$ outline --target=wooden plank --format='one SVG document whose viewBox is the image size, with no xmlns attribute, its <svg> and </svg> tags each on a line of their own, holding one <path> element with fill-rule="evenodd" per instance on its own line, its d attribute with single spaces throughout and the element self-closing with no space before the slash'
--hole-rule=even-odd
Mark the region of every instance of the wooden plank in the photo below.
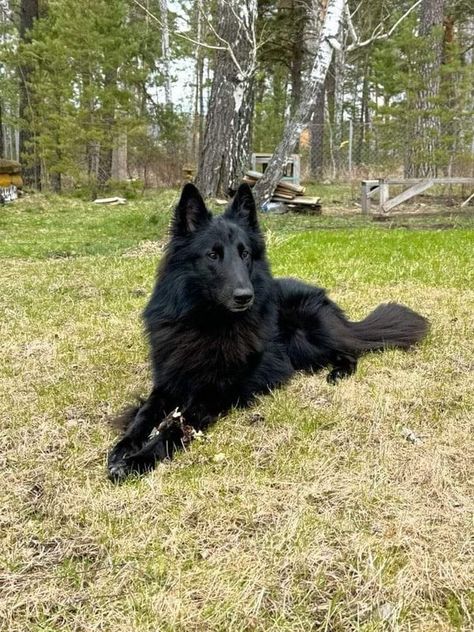
<svg viewBox="0 0 474 632">
<path fill-rule="evenodd" d="M 385 204 L 388 202 L 389 198 L 389 185 L 386 181 L 380 180 L 379 185 L 379 209 L 383 209 Z"/>
<path fill-rule="evenodd" d="M 414 196 L 421 193 L 429 188 L 433 185 L 433 180 L 425 180 L 417 183 L 412 186 L 385 203 L 381 210 L 386 213 L 395 207 L 404 202 L 408 200 Z"/>
<path fill-rule="evenodd" d="M 294 194 L 290 194 L 280 190 L 276 189 L 274 193 L 274 195 L 276 195 L 282 198 L 287 200 L 291 200 L 295 198 L 295 196 Z"/>
<path fill-rule="evenodd" d="M 371 209 L 371 198 L 378 192 L 379 188 L 379 181 L 375 180 L 364 180 L 361 184 L 361 203 L 362 213 L 366 214 L 370 213 Z"/>
<path fill-rule="evenodd" d="M 257 180 L 261 178 L 263 174 L 257 171 L 252 171 L 250 170 L 245 173 L 245 176 L 251 178 L 255 180 Z"/>
<path fill-rule="evenodd" d="M 305 190 L 304 187 L 303 187 L 299 185 L 295 185 L 289 182 L 282 180 L 281 179 L 278 183 L 277 187 L 279 187 L 298 194 L 303 194 Z"/>
<path fill-rule="evenodd" d="M 462 208 L 468 205 L 470 201 L 474 198 L 474 193 L 472 193 L 463 203 L 462 201 L 461 208 Z"/>
<path fill-rule="evenodd" d="M 280 180 L 277 186 L 288 190 L 289 191 L 300 194 L 303 194 L 305 190 L 302 186 L 292 184 L 292 183 L 282 180 Z M 263 174 L 256 171 L 247 171 L 243 179 L 248 178 L 255 181 L 259 180 Z"/>
<path fill-rule="evenodd" d="M 126 203 L 126 199 L 121 197 L 112 197 L 110 198 L 101 198 L 95 199 L 93 203 L 96 204 L 107 204 L 109 205 L 124 204 Z"/>
<path fill-rule="evenodd" d="M 371 199 L 379 195 L 379 187 L 377 184 L 376 186 L 372 185 L 368 193 L 367 194 L 368 198 Z"/>
<path fill-rule="evenodd" d="M 432 181 L 434 185 L 439 184 L 474 184 L 474 177 L 443 177 L 439 178 L 429 178 L 428 179 Z M 393 179 L 389 178 L 384 180 L 384 182 L 390 185 L 408 185 L 415 184 L 426 181 L 427 178 L 407 179 Z"/>
<path fill-rule="evenodd" d="M 293 198 L 293 199 L 290 203 L 290 204 L 301 205 L 315 205 L 320 203 L 320 198 L 318 197 L 311 197 L 297 196 Z"/>
<path fill-rule="evenodd" d="M 18 162 L 10 160 L 2 159 L 0 157 L 0 174 L 21 174 L 21 166 Z"/>
</svg>

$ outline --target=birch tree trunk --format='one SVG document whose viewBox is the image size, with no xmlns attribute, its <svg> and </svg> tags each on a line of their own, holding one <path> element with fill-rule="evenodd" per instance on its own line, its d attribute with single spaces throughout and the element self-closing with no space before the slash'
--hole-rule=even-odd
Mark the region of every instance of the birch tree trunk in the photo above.
<svg viewBox="0 0 474 632">
<path fill-rule="evenodd" d="M 235 189 L 249 163 L 251 122 L 253 111 L 254 76 L 256 64 L 255 24 L 257 8 L 256 0 L 227 0 L 219 4 L 219 12 L 215 29 L 218 42 L 225 49 L 217 51 L 214 75 L 196 181 L 197 185 L 204 197 L 208 197 L 227 194 L 229 189 Z"/>
<path fill-rule="evenodd" d="M 164 78 L 165 102 L 167 106 L 171 106 L 172 101 L 171 98 L 171 86 L 170 63 L 170 49 L 169 36 L 168 13 L 168 0 L 159 0 L 161 24 L 162 24 L 161 34 L 162 40 L 162 63 Z"/>
<path fill-rule="evenodd" d="M 302 131 L 309 120 L 317 94 L 323 87 L 328 68 L 333 55 L 333 47 L 337 39 L 346 0 L 329 0 L 326 11 L 316 53 L 307 84 L 304 86 L 300 103 L 294 114 L 288 121 L 285 127 L 282 140 L 276 149 L 264 175 L 255 186 L 254 193 L 259 206 L 271 197 L 282 174 L 288 158 L 294 149 Z"/>
</svg>

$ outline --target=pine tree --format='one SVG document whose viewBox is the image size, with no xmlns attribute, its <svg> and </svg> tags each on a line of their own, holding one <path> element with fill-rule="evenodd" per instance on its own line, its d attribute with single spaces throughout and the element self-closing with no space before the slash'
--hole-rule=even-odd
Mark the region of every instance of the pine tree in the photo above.
<svg viewBox="0 0 474 632">
<path fill-rule="evenodd" d="M 26 55 L 18 66 L 19 84 L 19 115 L 20 121 L 19 148 L 20 157 L 24 162 L 23 177 L 26 184 L 37 188 L 41 188 L 41 173 L 37 142 L 33 128 L 35 124 L 37 98 L 35 94 L 32 79 L 32 65 Z M 21 0 L 20 9 L 20 17 L 19 36 L 22 44 L 26 49 L 31 42 L 32 29 L 40 14 L 39 7 L 39 0 Z"/>
</svg>

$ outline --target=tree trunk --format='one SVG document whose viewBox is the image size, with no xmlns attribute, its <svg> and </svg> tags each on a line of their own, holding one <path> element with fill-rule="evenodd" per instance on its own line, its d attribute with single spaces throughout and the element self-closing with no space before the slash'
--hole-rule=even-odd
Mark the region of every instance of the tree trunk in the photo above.
<svg viewBox="0 0 474 632">
<path fill-rule="evenodd" d="M 0 100 L 0 159 L 6 157 L 5 142 L 4 134 L 3 117 L 3 112 L 2 103 Z"/>
<path fill-rule="evenodd" d="M 51 175 L 51 186 L 54 193 L 61 193 L 62 189 L 62 177 L 60 172 L 53 172 Z"/>
<path fill-rule="evenodd" d="M 291 83 L 292 89 L 291 112 L 295 112 L 301 99 L 302 87 L 302 76 L 304 53 L 304 31 L 306 14 L 305 7 L 300 4 L 299 1 L 292 0 L 291 5 L 292 15 L 295 23 L 295 30 L 292 44 L 291 65 Z"/>
<path fill-rule="evenodd" d="M 25 185 L 41 189 L 41 174 L 40 163 L 36 147 L 34 105 L 31 81 L 32 69 L 27 63 L 21 63 L 19 67 L 19 111 L 20 123 L 19 148 L 20 160 L 24 160 L 23 177 Z M 31 30 L 34 24 L 35 20 L 39 18 L 39 11 L 38 0 L 21 0 L 20 11 L 20 27 L 19 32 L 21 42 L 27 44 L 31 41 Z"/>
<path fill-rule="evenodd" d="M 318 48 L 307 83 L 304 87 L 302 96 L 299 106 L 294 114 L 286 124 L 282 140 L 276 150 L 263 176 L 256 185 L 254 191 L 256 199 L 259 205 L 271 197 L 282 174 L 287 161 L 297 142 L 300 134 L 309 119 L 316 96 L 324 84 L 325 79 L 333 54 L 333 47 L 332 42 L 337 38 L 346 0 L 329 0 L 319 40 Z"/>
<path fill-rule="evenodd" d="M 314 180 L 320 180 L 323 178 L 324 166 L 324 132 L 325 86 L 324 83 L 322 87 L 318 92 L 316 99 L 311 129 L 310 165 L 311 178 Z"/>
<path fill-rule="evenodd" d="M 98 178 L 99 189 L 104 189 L 106 185 L 110 180 L 112 175 L 112 157 L 113 149 L 107 140 L 106 142 L 101 144 L 99 155 Z M 105 122 L 107 129 L 112 129 L 113 119 L 106 119 Z"/>
<path fill-rule="evenodd" d="M 115 122 L 115 106 L 112 100 L 106 104 L 103 104 L 102 120 L 105 133 L 100 144 L 98 175 L 98 184 L 100 189 L 103 189 L 112 176 L 112 167 L 113 145 Z M 115 88 L 117 81 L 117 68 L 106 70 L 104 80 L 104 88 L 105 92 L 109 92 Z"/>
<path fill-rule="evenodd" d="M 166 105 L 170 107 L 172 102 L 171 95 L 170 55 L 169 31 L 168 20 L 168 0 L 159 0 L 161 24 L 162 24 L 161 32 L 162 42 L 162 63 L 164 78 L 165 100 Z"/>
<path fill-rule="evenodd" d="M 370 57 L 368 53 L 366 53 L 363 68 L 363 78 L 359 118 L 359 126 L 357 144 L 355 154 L 355 161 L 357 165 L 363 164 L 366 158 L 366 153 L 364 151 L 368 129 L 369 115 L 369 106 L 370 86 L 369 82 L 370 70 Z"/>
<path fill-rule="evenodd" d="M 112 153 L 112 178 L 116 181 L 126 181 L 128 178 L 128 142 L 127 133 L 125 130 L 121 130 L 117 136 L 116 143 Z"/>
<path fill-rule="evenodd" d="M 317 93 L 312 114 L 312 122 L 310 126 L 310 177 L 314 180 L 319 180 L 323 178 L 324 164 L 324 143 L 325 97 L 327 78 L 321 88 Z M 314 58 L 317 52 L 322 24 L 322 19 L 326 10 L 327 0 L 309 1 L 306 7 L 307 13 L 307 23 L 306 27 L 307 31 L 305 36 L 310 59 Z"/>
<path fill-rule="evenodd" d="M 194 107 L 193 125 L 192 146 L 192 154 L 193 160 L 197 161 L 200 154 L 202 142 L 203 122 L 203 111 L 204 107 L 203 94 L 204 70 L 204 57 L 203 50 L 201 45 L 203 33 L 203 28 L 202 9 L 201 2 L 197 2 L 197 14 L 196 18 L 197 22 L 197 39 L 198 45 L 196 46 L 195 59 L 195 84 Z"/>
<path fill-rule="evenodd" d="M 418 113 L 415 120 L 413 134 L 413 142 L 408 154 L 408 161 L 405 167 L 405 177 L 425 177 L 436 176 L 437 168 L 435 151 L 440 132 L 440 118 L 433 113 L 434 103 L 439 93 L 439 80 L 443 49 L 443 33 L 442 29 L 444 13 L 444 0 L 423 0 L 420 10 L 420 22 L 419 35 L 425 41 L 420 62 L 420 78 L 421 86 L 417 93 L 415 106 Z"/>
<path fill-rule="evenodd" d="M 458 152 L 456 150 L 457 141 L 461 132 L 458 117 L 458 113 L 461 108 L 457 102 L 458 88 L 457 74 L 454 71 L 446 72 L 446 67 L 452 68 L 453 60 L 454 32 L 455 34 L 454 21 L 454 17 L 448 14 L 444 19 L 443 26 L 444 30 L 443 37 L 443 42 L 442 63 L 445 69 L 440 78 L 440 94 L 442 101 L 442 105 L 451 115 L 442 118 L 444 119 L 440 124 L 440 139 L 444 146 L 444 153 L 450 157 L 443 163 L 444 171 L 444 175 L 448 177 L 452 175 L 453 160 Z"/>
<path fill-rule="evenodd" d="M 253 111 L 253 93 L 256 49 L 255 40 L 256 0 L 229 0 L 220 4 L 216 23 L 219 45 L 226 46 L 223 42 L 227 42 L 232 50 L 218 50 L 202 148 L 196 180 L 197 185 L 204 197 L 224 195 L 236 187 L 249 163 L 251 122 Z"/>
</svg>

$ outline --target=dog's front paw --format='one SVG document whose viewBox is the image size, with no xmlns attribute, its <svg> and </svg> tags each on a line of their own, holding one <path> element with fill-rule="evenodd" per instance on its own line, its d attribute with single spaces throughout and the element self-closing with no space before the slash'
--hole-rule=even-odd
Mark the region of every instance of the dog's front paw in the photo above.
<svg viewBox="0 0 474 632">
<path fill-rule="evenodd" d="M 112 463 L 108 463 L 107 471 L 109 480 L 114 483 L 119 483 L 125 480 L 130 473 L 125 460 Z"/>
<path fill-rule="evenodd" d="M 131 473 L 131 469 L 129 461 L 129 454 L 133 447 L 128 442 L 121 440 L 112 450 L 109 455 L 107 466 L 108 477 L 111 481 L 116 483 L 122 481 Z"/>
</svg>

